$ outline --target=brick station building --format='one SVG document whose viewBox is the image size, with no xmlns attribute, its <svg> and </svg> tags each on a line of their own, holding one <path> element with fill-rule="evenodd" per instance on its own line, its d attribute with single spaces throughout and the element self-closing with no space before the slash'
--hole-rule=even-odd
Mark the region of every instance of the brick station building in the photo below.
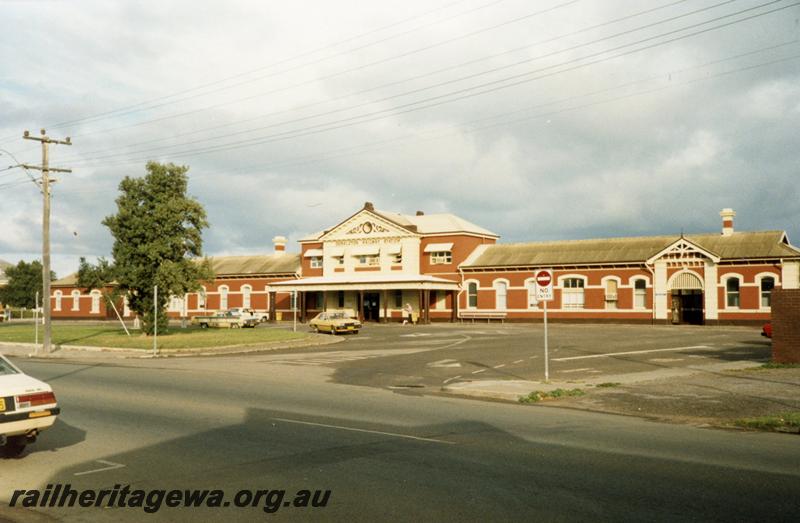
<svg viewBox="0 0 800 523">
<path fill-rule="evenodd" d="M 452 214 L 406 215 L 377 210 L 369 201 L 356 213 L 328 229 L 300 240 L 300 254 L 287 254 L 283 237 L 274 238 L 275 250 L 273 254 L 210 258 L 217 277 L 200 292 L 170 299 L 169 310 L 174 317 L 188 317 L 233 307 L 249 307 L 270 313 L 270 318 L 306 320 L 322 310 L 350 310 L 366 321 L 401 321 L 405 304 L 409 303 L 422 322 L 494 319 L 513 321 L 541 321 L 543 308 L 535 299 L 534 273 L 542 268 L 554 271 L 554 300 L 548 303 L 548 317 L 558 321 L 599 321 L 712 324 L 723 323 L 760 323 L 769 319 L 772 288 L 800 288 L 800 250 L 790 245 L 785 231 L 734 232 L 732 209 L 722 210 L 722 230 L 716 233 L 508 244 L 497 243 L 498 235 Z M 53 317 L 103 318 L 109 316 L 97 290 L 86 292 L 75 287 L 74 276 L 53 282 Z"/>
</svg>

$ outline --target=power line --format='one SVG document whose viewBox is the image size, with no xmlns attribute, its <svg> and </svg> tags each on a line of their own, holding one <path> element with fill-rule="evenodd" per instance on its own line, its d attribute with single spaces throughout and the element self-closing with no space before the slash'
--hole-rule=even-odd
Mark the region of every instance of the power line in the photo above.
<svg viewBox="0 0 800 523">
<path fill-rule="evenodd" d="M 287 109 L 272 112 L 230 123 L 200 129 L 172 135 L 171 138 L 181 137 L 240 124 L 276 115 L 329 103 L 434 75 L 520 51 L 529 49 L 596 29 L 647 14 L 683 3 L 689 0 L 678 0 L 664 5 L 620 17 L 571 32 L 553 37 L 523 46 L 442 68 L 423 74 L 361 90 L 337 97 Z M 430 49 L 430 45 L 406 53 L 321 77 L 282 88 L 231 101 L 135 123 L 82 134 L 84 136 L 100 132 L 109 132 L 163 121 L 174 118 L 195 114 L 234 103 L 237 103 L 318 82 L 343 74 L 368 67 L 399 57 Z M 134 147 L 163 141 L 162 137 L 130 144 Z M 105 152 L 113 149 L 103 149 L 84 153 L 86 156 Z M 737 0 L 731 0 L 722 4 L 730 3 Z M 694 10 L 691 14 L 699 12 Z"/>
<path fill-rule="evenodd" d="M 281 92 L 290 91 L 299 87 L 323 81 L 354 72 L 363 70 L 398 59 L 403 58 L 426 51 L 508 25 L 563 8 L 576 3 L 581 0 L 570 0 L 547 9 L 535 11 L 497 24 L 405 52 L 356 66 L 320 77 L 234 100 L 218 103 L 195 109 L 129 124 L 86 132 L 76 135 L 82 137 L 102 133 L 106 133 L 149 124 L 190 115 L 254 99 Z M 288 72 L 286 70 L 253 79 L 253 81 Z M 225 90 L 251 82 L 249 81 L 224 87 Z M 171 102 L 148 108 L 154 108 L 169 105 L 175 102 Z M 669 5 L 681 3 L 689 0 L 679 0 Z M 213 93 L 208 92 L 198 96 L 202 96 Z"/>
<path fill-rule="evenodd" d="M 366 123 L 388 117 L 429 108 L 480 95 L 489 93 L 597 64 L 606 61 L 650 49 L 726 27 L 799 5 L 800 2 L 752 15 L 645 46 L 551 72 L 530 78 L 531 75 L 582 61 L 631 46 L 651 41 L 727 18 L 745 13 L 781 1 L 775 0 L 764 4 L 650 37 L 554 65 L 434 96 L 385 109 L 338 120 L 251 139 L 225 143 L 201 149 L 193 149 L 172 153 L 183 157 L 225 151 L 314 134 Z M 86 159 L 84 163 L 118 157 L 122 155 L 109 156 Z M 140 158 L 129 160 L 133 162 L 144 161 Z M 136 151 L 140 153 L 148 151 Z"/>
<path fill-rule="evenodd" d="M 457 0 L 440 7 L 370 31 L 309 51 L 254 69 L 250 70 L 194 87 L 151 99 L 147 101 L 81 118 L 50 125 L 50 127 L 60 128 L 71 124 L 105 118 L 111 116 L 121 116 L 142 110 L 155 108 L 161 106 L 147 106 L 151 103 L 172 98 L 187 93 L 196 91 L 271 68 L 348 42 L 353 41 L 386 29 L 400 25 L 413 20 L 464 2 L 466 0 Z M 421 29 L 426 27 L 454 19 L 489 7 L 507 0 L 493 0 L 489 2 L 449 17 L 373 42 L 304 64 L 273 74 L 281 74 L 298 68 L 316 64 L 329 59 L 379 44 L 389 40 Z M 261 77 L 227 87 L 226 89 L 261 79 L 265 77 Z M 188 98 L 210 94 L 218 91 L 211 91 Z M 581 0 L 573 0 L 570 4 Z M 181 99 L 168 103 L 175 103 Z"/>
<path fill-rule="evenodd" d="M 284 168 L 316 163 L 326 160 L 377 150 L 406 141 L 415 140 L 419 141 L 444 138 L 461 133 L 469 134 L 503 126 L 511 125 L 534 119 L 548 118 L 556 115 L 594 107 L 650 94 L 679 86 L 708 81 L 730 75 L 800 59 L 800 54 L 738 68 L 681 82 L 671 82 L 665 86 L 623 95 L 604 100 L 538 113 L 520 118 L 476 126 L 480 123 L 516 115 L 538 109 L 556 105 L 626 88 L 631 86 L 704 68 L 726 62 L 792 45 L 798 45 L 796 40 L 747 52 L 708 62 L 687 68 L 665 72 L 645 78 L 582 94 L 555 100 L 518 110 L 491 116 L 458 124 L 459 131 L 450 131 L 421 139 L 419 133 L 408 134 L 398 137 L 371 142 L 349 147 L 330 150 L 311 157 L 302 157 L 278 162 L 251 165 L 232 170 L 227 170 L 223 173 L 203 173 L 199 175 L 203 177 L 224 174 L 229 175 L 237 171 Z M 104 192 L 108 189 L 82 191 L 64 191 L 72 194 Z"/>
</svg>

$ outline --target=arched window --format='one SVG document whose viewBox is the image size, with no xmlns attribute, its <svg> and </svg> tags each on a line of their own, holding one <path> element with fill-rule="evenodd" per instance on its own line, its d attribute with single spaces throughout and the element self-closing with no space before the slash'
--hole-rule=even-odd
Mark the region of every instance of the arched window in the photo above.
<svg viewBox="0 0 800 523">
<path fill-rule="evenodd" d="M 251 297 L 252 287 L 249 285 L 242 285 L 241 289 L 243 300 L 243 308 L 251 308 Z"/>
<path fill-rule="evenodd" d="M 96 290 L 92 290 L 90 294 L 91 298 L 91 314 L 100 314 L 100 301 L 101 295 L 100 291 Z"/>
<path fill-rule="evenodd" d="M 584 308 L 584 280 L 581 278 L 576 278 L 565 278 L 562 282 L 562 308 L 567 309 L 580 309 Z"/>
<path fill-rule="evenodd" d="M 646 308 L 646 281 L 643 279 L 636 279 L 634 285 L 634 308 L 638 309 L 642 309 Z"/>
<path fill-rule="evenodd" d="M 224 285 L 219 287 L 218 292 L 219 292 L 220 304 L 219 306 L 220 310 L 228 310 L 228 296 L 229 288 Z"/>
<path fill-rule="evenodd" d="M 467 304 L 467 308 L 477 308 L 478 288 L 478 284 L 475 282 L 469 282 L 467 289 L 467 297 L 468 299 Z"/>
<path fill-rule="evenodd" d="M 56 311 L 60 311 L 62 306 L 62 302 L 63 294 L 61 290 L 57 290 L 54 294 L 54 306 L 53 310 Z"/>
<path fill-rule="evenodd" d="M 507 306 L 507 293 L 508 283 L 502 280 L 494 281 L 494 285 L 496 296 L 496 310 L 506 310 Z"/>
<path fill-rule="evenodd" d="M 771 293 L 775 285 L 775 278 L 767 276 L 762 278 L 760 283 L 761 308 L 771 308 Z"/>
<path fill-rule="evenodd" d="M 78 290 L 74 290 L 71 292 L 72 302 L 72 311 L 79 311 L 80 309 L 80 291 Z"/>
<path fill-rule="evenodd" d="M 197 304 L 197 308 L 200 309 L 204 309 L 206 306 L 206 289 L 203 285 L 198 293 Z"/>
<path fill-rule="evenodd" d="M 740 283 L 739 279 L 735 277 L 727 278 L 726 285 L 726 307 L 731 308 L 739 308 L 740 304 Z"/>
</svg>

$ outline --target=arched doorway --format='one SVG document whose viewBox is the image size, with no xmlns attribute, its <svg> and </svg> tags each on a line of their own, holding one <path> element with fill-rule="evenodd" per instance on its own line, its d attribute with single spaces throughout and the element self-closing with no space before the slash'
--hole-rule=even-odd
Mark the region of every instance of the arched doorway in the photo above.
<svg viewBox="0 0 800 523">
<path fill-rule="evenodd" d="M 669 287 L 671 294 L 671 320 L 673 324 L 704 324 L 703 293 L 703 286 L 701 278 L 695 272 L 683 271 L 673 275 L 669 282 Z"/>
</svg>

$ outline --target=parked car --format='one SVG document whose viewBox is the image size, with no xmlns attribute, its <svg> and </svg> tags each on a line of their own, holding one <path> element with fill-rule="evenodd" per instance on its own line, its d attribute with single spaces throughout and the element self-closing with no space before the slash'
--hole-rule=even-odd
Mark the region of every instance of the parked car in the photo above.
<svg viewBox="0 0 800 523">
<path fill-rule="evenodd" d="M 765 324 L 762 328 L 762 330 L 761 335 L 764 336 L 768 338 L 772 338 L 772 327 L 771 322 Z"/>
<path fill-rule="evenodd" d="M 309 321 L 309 326 L 317 332 L 328 332 L 334 335 L 338 333 L 342 333 L 346 332 L 357 333 L 362 326 L 361 322 L 354 318 L 350 317 L 345 312 L 321 312 Z"/>
<path fill-rule="evenodd" d="M 261 323 L 268 321 L 269 317 L 268 312 L 258 312 L 251 308 L 232 308 L 228 310 L 233 314 L 257 319 Z"/>
<path fill-rule="evenodd" d="M 52 426 L 60 412 L 54 393 L 49 385 L 25 374 L 0 354 L 0 452 L 7 456 L 19 456 L 27 445 L 35 442 L 40 432 Z"/>
<path fill-rule="evenodd" d="M 198 316 L 192 318 L 192 325 L 198 325 L 203 328 L 253 328 L 260 322 L 256 317 L 247 317 L 240 315 L 236 315 L 229 311 L 208 316 Z"/>
</svg>

